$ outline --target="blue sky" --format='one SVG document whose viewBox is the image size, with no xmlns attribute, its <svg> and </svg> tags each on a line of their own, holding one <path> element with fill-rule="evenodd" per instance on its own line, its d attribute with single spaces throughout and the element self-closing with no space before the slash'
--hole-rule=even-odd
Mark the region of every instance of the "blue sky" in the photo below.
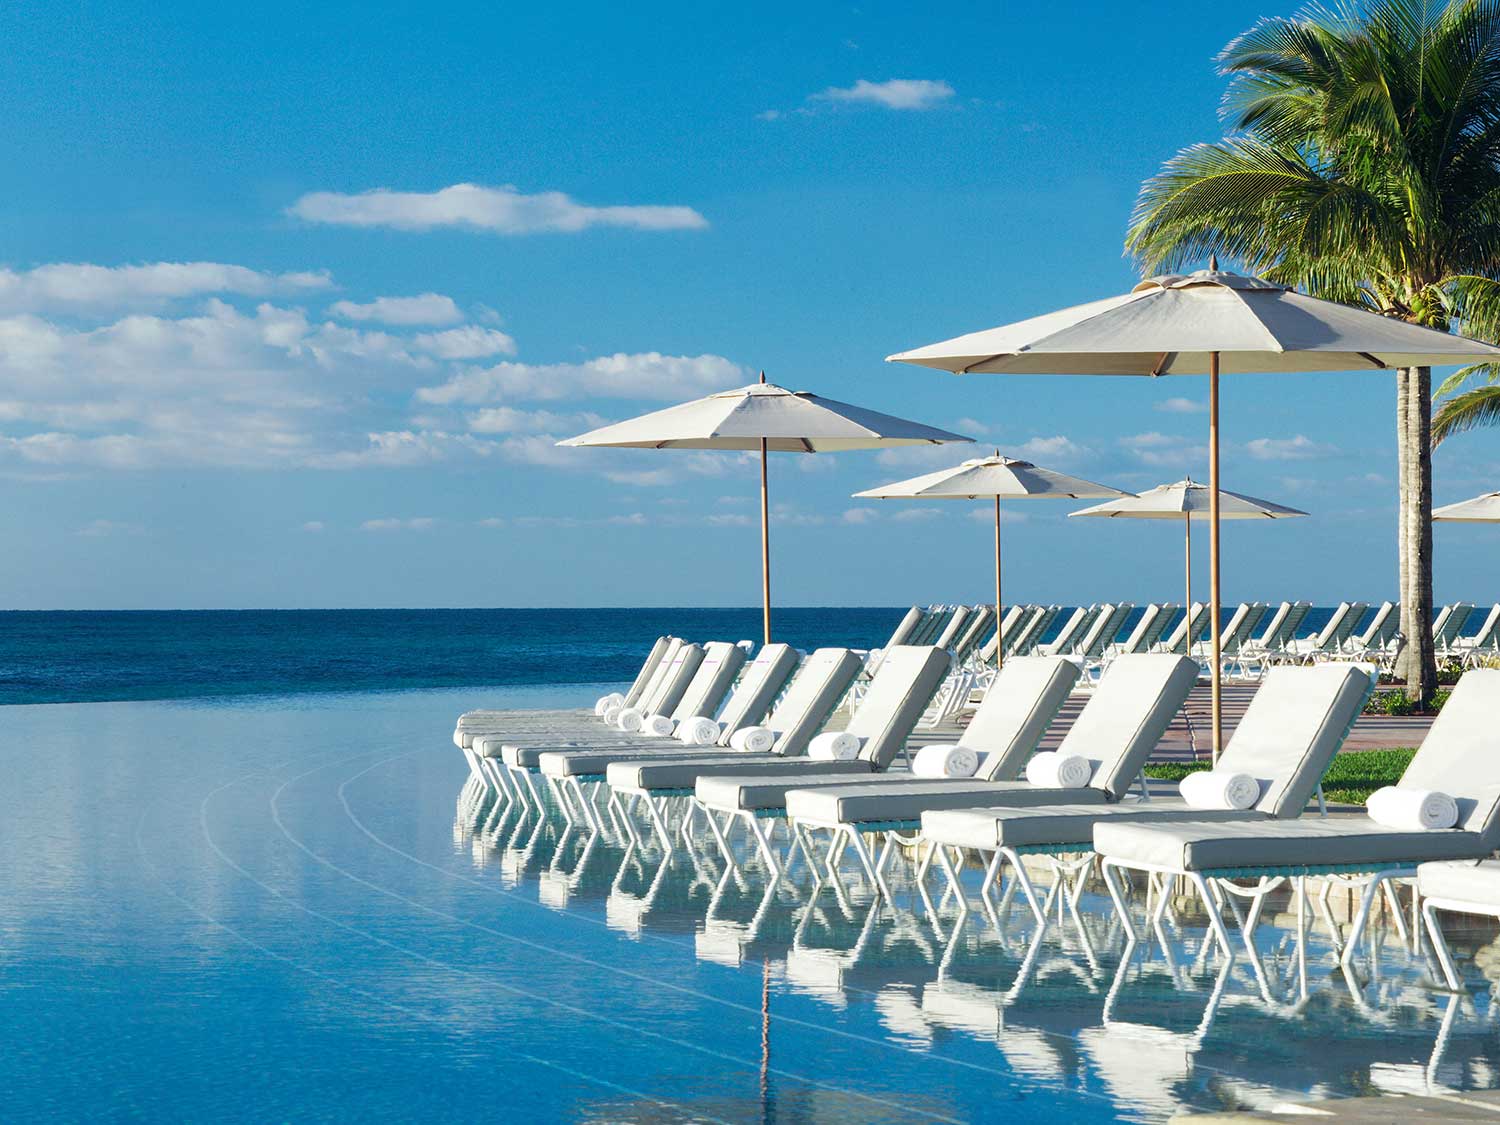
<svg viewBox="0 0 1500 1125">
<path fill-rule="evenodd" d="M 1136 280 L 1119 248 L 1137 185 L 1181 145 L 1219 137 L 1214 52 L 1257 17 L 1291 8 L 1161 3 L 1146 21 L 1129 5 L 1076 5 L 1071 19 L 1031 6 L 561 6 L 161 5 L 17 5 L 0 15 L 5 40 L 0 311 L 0 588 L 13 608 L 414 605 L 752 604 L 758 591 L 753 466 L 724 455 L 554 449 L 553 439 L 755 376 L 968 433 L 991 447 L 1130 490 L 1205 472 L 1203 381 L 953 376 L 883 363 L 886 353 L 1115 292 Z M 1226 598 L 1380 599 L 1395 592 L 1393 386 L 1388 375 L 1236 377 L 1225 382 L 1225 485 L 1312 511 L 1313 520 L 1226 527 Z M 875 604 L 983 599 L 990 584 L 979 506 L 853 502 L 850 492 L 963 458 L 954 450 L 776 459 L 776 598 L 786 604 Z M 1066 520 L 1067 503 L 1031 502 L 1007 527 L 1009 592 L 1032 601 L 1178 597 L 1181 539 L 1165 525 Z M 1485 527 L 1438 528 L 1437 596 L 1492 599 L 1494 533 Z M 1458 438 L 1437 457 L 1440 503 L 1500 486 L 1495 434 Z"/>
</svg>

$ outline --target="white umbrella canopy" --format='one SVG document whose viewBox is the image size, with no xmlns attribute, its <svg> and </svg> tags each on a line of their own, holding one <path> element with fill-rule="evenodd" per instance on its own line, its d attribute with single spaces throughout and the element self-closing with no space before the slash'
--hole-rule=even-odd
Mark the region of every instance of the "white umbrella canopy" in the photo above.
<svg viewBox="0 0 1500 1125">
<path fill-rule="evenodd" d="M 1500 491 L 1485 494 L 1460 502 L 1444 506 L 1433 511 L 1434 521 L 1500 522 Z"/>
<path fill-rule="evenodd" d="M 1214 761 L 1222 746 L 1219 534 L 1219 375 L 1223 372 L 1288 372 L 1381 370 L 1412 366 L 1437 366 L 1500 361 L 1500 348 L 1324 300 L 1308 297 L 1267 281 L 1219 270 L 1212 259 L 1208 270 L 1143 280 L 1131 292 L 892 355 L 888 359 L 959 373 L 1122 375 L 1210 375 L 1209 457 L 1213 727 Z"/>
<path fill-rule="evenodd" d="M 964 436 L 802 391 L 795 392 L 766 382 L 763 372 L 760 382 L 629 419 L 557 443 L 562 446 L 595 446 L 628 448 L 760 451 L 763 624 L 764 643 L 771 643 L 769 524 L 767 452 L 812 453 L 972 441 Z"/>
<path fill-rule="evenodd" d="M 996 654 L 997 667 L 1003 662 L 1004 646 L 1002 602 L 1001 499 L 1069 499 L 1129 496 L 1121 490 L 1037 466 L 1030 462 L 1004 456 L 997 450 L 993 456 L 968 460 L 960 465 L 855 493 L 854 498 L 893 499 L 994 499 L 994 547 L 997 630 L 999 637 Z"/>
<path fill-rule="evenodd" d="M 1193 521 L 1207 521 L 1211 514 L 1210 488 L 1189 478 L 1178 482 L 1158 486 L 1136 495 L 1129 495 L 1071 513 L 1070 517 L 1087 517 L 1168 520 L 1180 521 L 1184 524 L 1186 585 L 1184 608 L 1191 613 L 1192 597 L 1191 527 Z M 1269 501 L 1219 489 L 1219 520 L 1279 519 L 1305 517 L 1308 513 Z"/>
</svg>

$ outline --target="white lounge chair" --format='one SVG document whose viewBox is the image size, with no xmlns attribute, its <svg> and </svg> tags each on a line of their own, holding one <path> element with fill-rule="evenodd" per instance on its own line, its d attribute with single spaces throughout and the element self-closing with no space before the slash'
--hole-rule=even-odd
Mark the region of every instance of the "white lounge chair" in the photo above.
<svg viewBox="0 0 1500 1125">
<path fill-rule="evenodd" d="M 1133 931 L 1118 880 L 1119 871 L 1128 870 L 1188 878 L 1202 897 L 1213 931 L 1228 958 L 1235 955 L 1210 882 L 1252 878 L 1262 887 L 1278 877 L 1296 880 L 1298 896 L 1306 903 L 1306 878 L 1316 876 L 1365 886 L 1342 956 L 1347 965 L 1359 944 L 1376 894 L 1384 889 L 1392 899 L 1391 880 L 1413 878 L 1418 863 L 1429 860 L 1487 857 L 1500 842 L 1500 755 L 1495 752 L 1495 731 L 1500 728 L 1500 669 L 1476 669 L 1462 677 L 1399 782 L 1401 788 L 1443 791 L 1457 800 L 1461 816 L 1456 827 L 1445 829 L 1410 830 L 1386 827 L 1368 816 L 1312 821 L 1233 823 L 1189 822 L 1155 825 L 1102 822 L 1094 828 L 1094 845 L 1123 923 Z"/>
</svg>

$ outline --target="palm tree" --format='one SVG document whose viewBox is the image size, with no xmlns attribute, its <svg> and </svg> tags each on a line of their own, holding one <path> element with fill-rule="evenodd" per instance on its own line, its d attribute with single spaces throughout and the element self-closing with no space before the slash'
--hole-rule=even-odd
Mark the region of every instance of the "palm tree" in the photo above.
<svg viewBox="0 0 1500 1125">
<path fill-rule="evenodd" d="M 1309 7 L 1294 17 L 1262 20 L 1227 46 L 1218 61 L 1231 80 L 1221 111 L 1231 134 L 1219 143 L 1194 145 L 1176 154 L 1141 189 L 1125 246 L 1148 270 L 1180 267 L 1215 252 L 1240 259 L 1250 270 L 1321 296 L 1445 331 L 1461 321 L 1466 334 L 1493 341 L 1500 332 L 1500 128 L 1500 0 L 1372 0 L 1339 9 Z M 1400 605 L 1408 643 L 1397 671 L 1424 704 L 1437 686 L 1430 628 L 1432 609 L 1431 369 L 1413 368 L 1397 372 Z"/>
</svg>

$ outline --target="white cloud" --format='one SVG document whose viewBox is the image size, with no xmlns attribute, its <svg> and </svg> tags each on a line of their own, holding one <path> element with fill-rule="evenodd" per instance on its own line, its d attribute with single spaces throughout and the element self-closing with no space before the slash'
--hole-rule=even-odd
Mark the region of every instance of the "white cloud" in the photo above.
<svg viewBox="0 0 1500 1125">
<path fill-rule="evenodd" d="M 1315 441 L 1301 434 L 1288 439 L 1258 438 L 1247 443 L 1246 448 L 1250 456 L 1258 460 L 1274 461 L 1281 460 L 1308 460 L 1332 456 L 1339 452 L 1336 447 Z"/>
<path fill-rule="evenodd" d="M 759 112 L 755 116 L 757 120 L 766 121 L 774 121 L 779 119 L 782 115 L 781 110 L 771 109 Z"/>
<path fill-rule="evenodd" d="M 473 360 L 504 354 L 514 354 L 516 350 L 515 340 L 505 333 L 492 328 L 473 325 L 468 325 L 436 332 L 419 334 L 411 337 L 411 346 L 441 359 L 458 360 Z"/>
<path fill-rule="evenodd" d="M 741 513 L 712 513 L 703 518 L 701 522 L 714 527 L 746 527 L 751 526 L 753 522 L 749 516 Z"/>
<path fill-rule="evenodd" d="M 922 522 L 941 517 L 945 513 L 939 508 L 923 508 L 901 507 L 893 511 L 890 518 L 894 521 L 905 522 Z"/>
<path fill-rule="evenodd" d="M 144 526 L 138 523 L 124 522 L 105 519 L 96 519 L 77 530 L 75 534 L 82 537 L 99 538 L 121 535 L 139 535 L 144 533 Z"/>
<path fill-rule="evenodd" d="M 1200 401 L 1182 397 L 1172 397 L 1155 404 L 1154 409 L 1160 412 L 1182 414 L 1199 414 L 1207 411 L 1207 406 Z"/>
<path fill-rule="evenodd" d="M 1202 462 L 1207 456 L 1206 445 L 1181 437 L 1152 431 L 1120 438 L 1118 443 L 1143 464 L 1156 468 L 1165 468 L 1180 472 L 1186 472 L 1193 466 Z"/>
<path fill-rule="evenodd" d="M 500 528 L 506 526 L 507 522 L 503 517 L 488 517 L 476 521 L 477 526 L 485 528 Z"/>
<path fill-rule="evenodd" d="M 983 436 L 990 432 L 991 426 L 970 417 L 962 417 L 954 425 L 955 432 L 968 436 Z"/>
<path fill-rule="evenodd" d="M 553 400 L 587 396 L 613 398 L 667 400 L 695 397 L 748 382 L 747 371 L 724 357 L 710 354 L 695 356 L 671 356 L 653 352 L 632 354 L 618 353 L 573 364 L 534 364 L 503 362 L 487 368 L 471 368 L 439 385 L 419 388 L 417 399 L 435 405 L 476 405 L 505 400 Z"/>
<path fill-rule="evenodd" d="M 992 505 L 986 504 L 980 507 L 970 508 L 965 517 L 975 522 L 993 526 L 994 520 L 994 513 Z M 1014 505 L 1002 507 L 1001 518 L 1002 524 L 1022 524 L 1030 522 L 1030 517 L 1027 513 L 1020 510 Z"/>
<path fill-rule="evenodd" d="M 557 191 L 526 195 L 512 185 L 493 187 L 461 183 L 432 192 L 406 192 L 380 188 L 355 194 L 316 192 L 303 195 L 288 210 L 292 215 L 311 222 L 362 227 L 380 227 L 416 231 L 455 227 L 512 235 L 545 232 L 578 232 L 597 225 L 655 231 L 705 228 L 708 224 L 700 213 L 688 206 L 593 206 L 580 203 Z"/>
<path fill-rule="evenodd" d="M 917 111 L 928 110 L 945 103 L 955 96 L 955 89 L 947 81 L 919 79 L 892 79 L 880 83 L 859 78 L 851 87 L 829 87 L 809 100 L 849 104 L 869 104 L 892 110 Z"/>
<path fill-rule="evenodd" d="M 366 520 L 361 525 L 361 530 L 381 532 L 383 531 L 426 530 L 434 526 L 436 520 L 430 517 L 419 517 L 410 519 L 384 518 Z"/>
<path fill-rule="evenodd" d="M 0 268 L 0 312 L 10 313 L 79 310 L 115 310 L 157 308 L 173 300 L 217 294 L 260 296 L 321 290 L 333 284 L 329 275 L 322 271 L 272 273 L 237 265 L 203 261 L 197 262 L 160 262 L 110 267 L 87 263 L 53 263 L 22 271 Z"/>
<path fill-rule="evenodd" d="M 451 297 L 431 292 L 411 297 L 397 297 L 381 296 L 363 304 L 342 299 L 330 307 L 330 314 L 339 318 L 356 321 L 373 321 L 393 326 L 441 326 L 455 324 L 463 320 L 463 314 Z"/>
<path fill-rule="evenodd" d="M 1091 451 L 1062 434 L 1046 437 L 1034 437 L 1013 448 L 1012 455 L 1027 460 L 1043 459 L 1064 462 L 1075 461 L 1088 456 Z"/>
<path fill-rule="evenodd" d="M 508 433 L 570 433 L 604 426 L 606 421 L 602 416 L 588 412 L 567 414 L 543 410 L 532 411 L 503 406 L 484 408 L 466 415 L 470 432 L 491 434 Z"/>
<path fill-rule="evenodd" d="M 307 521 L 301 525 L 301 530 L 311 533 L 317 533 L 325 530 L 325 524 L 321 521 Z"/>
<path fill-rule="evenodd" d="M 878 519 L 880 513 L 875 509 L 867 507 L 858 507 L 845 510 L 840 517 L 845 524 L 860 525 L 869 523 Z"/>
</svg>

